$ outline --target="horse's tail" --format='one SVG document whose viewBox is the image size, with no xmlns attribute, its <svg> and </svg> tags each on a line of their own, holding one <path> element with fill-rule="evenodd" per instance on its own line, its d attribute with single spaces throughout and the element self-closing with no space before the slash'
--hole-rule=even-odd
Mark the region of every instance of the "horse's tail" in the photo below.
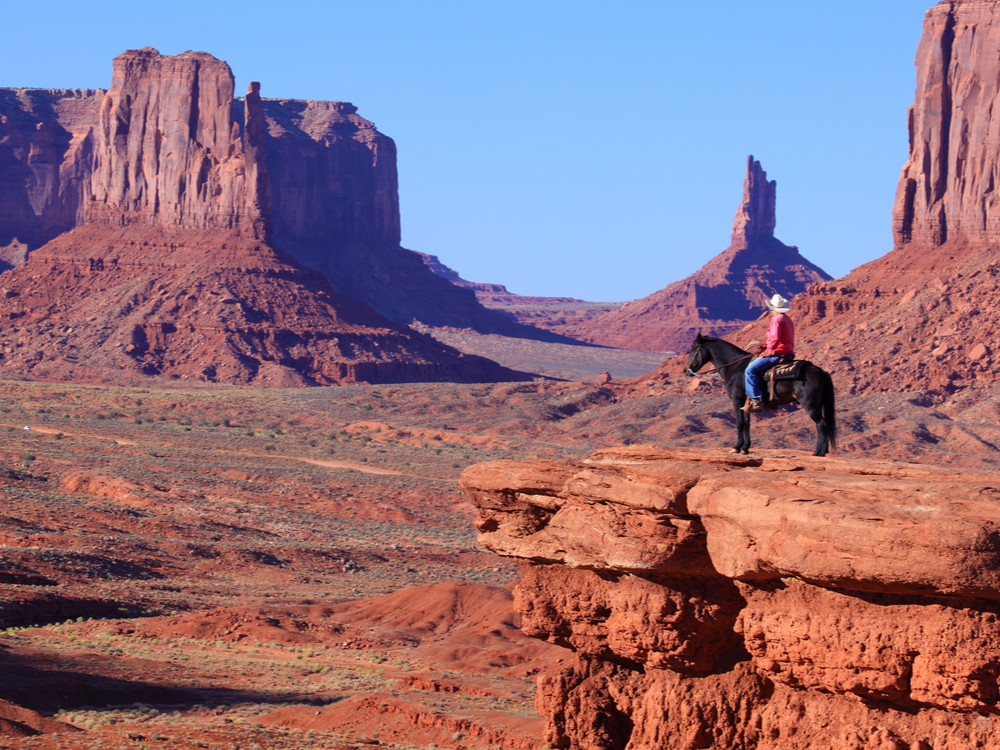
<svg viewBox="0 0 1000 750">
<path fill-rule="evenodd" d="M 825 378 L 822 396 L 822 413 L 824 425 L 823 432 L 826 439 L 831 450 L 836 450 L 836 435 L 837 433 L 835 411 L 835 394 L 833 380 L 829 373 L 821 370 Z"/>
</svg>

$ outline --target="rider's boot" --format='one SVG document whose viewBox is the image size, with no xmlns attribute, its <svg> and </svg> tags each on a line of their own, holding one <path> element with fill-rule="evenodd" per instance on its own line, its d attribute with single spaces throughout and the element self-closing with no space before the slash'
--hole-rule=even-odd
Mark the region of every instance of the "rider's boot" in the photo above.
<svg viewBox="0 0 1000 750">
<path fill-rule="evenodd" d="M 759 412 L 763 410 L 762 399 L 760 398 L 755 398 L 747 397 L 747 398 L 742 410 L 747 413 Z"/>
</svg>

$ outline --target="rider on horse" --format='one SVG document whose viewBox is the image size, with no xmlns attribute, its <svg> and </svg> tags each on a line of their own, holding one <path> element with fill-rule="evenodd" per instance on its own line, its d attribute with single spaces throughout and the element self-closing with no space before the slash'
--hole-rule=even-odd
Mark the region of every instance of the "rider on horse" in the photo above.
<svg viewBox="0 0 1000 750">
<path fill-rule="evenodd" d="M 769 367 L 794 359 L 794 326 L 790 317 L 786 314 L 790 308 L 790 302 L 779 294 L 775 294 L 765 302 L 772 315 L 766 341 L 763 347 L 757 342 L 751 342 L 751 353 L 758 355 L 747 367 L 745 373 L 745 388 L 747 399 L 743 407 L 744 412 L 757 412 L 763 410 L 760 377 Z"/>
</svg>

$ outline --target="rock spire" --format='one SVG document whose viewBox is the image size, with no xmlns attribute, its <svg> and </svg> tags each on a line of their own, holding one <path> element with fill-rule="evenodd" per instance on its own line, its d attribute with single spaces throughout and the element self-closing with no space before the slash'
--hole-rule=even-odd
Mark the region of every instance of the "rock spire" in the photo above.
<svg viewBox="0 0 1000 750">
<path fill-rule="evenodd" d="M 687 349 L 696 334 L 726 335 L 738 330 L 761 314 L 764 300 L 777 292 L 789 298 L 804 291 L 809 284 L 831 278 L 826 272 L 802 256 L 794 246 L 787 246 L 774 236 L 776 221 L 776 181 L 769 181 L 759 162 L 751 154 L 748 158 L 742 198 L 734 219 L 731 245 L 693 274 L 643 298 L 629 303 L 570 329 L 568 333 L 584 341 L 619 348 L 658 351 L 682 351 Z"/>
<path fill-rule="evenodd" d="M 773 239 L 776 223 L 776 181 L 768 181 L 766 173 L 762 168 L 760 163 L 751 154 L 748 158 L 744 187 L 743 198 L 735 216 L 732 232 L 732 247 L 748 247 L 754 243 Z"/>
</svg>

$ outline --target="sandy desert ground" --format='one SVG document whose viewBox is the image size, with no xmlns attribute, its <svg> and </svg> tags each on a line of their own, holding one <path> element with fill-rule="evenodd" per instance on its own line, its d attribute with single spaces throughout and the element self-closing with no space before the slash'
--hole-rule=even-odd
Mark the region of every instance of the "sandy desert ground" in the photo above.
<svg viewBox="0 0 1000 750">
<path fill-rule="evenodd" d="M 730 410 L 716 378 L 623 384 L 544 382 L 471 385 L 421 384 L 261 391 L 220 386 L 120 388 L 8 381 L 0 383 L 0 518 L 0 628 L 0 700 L 0 746 L 15 748 L 361 748 L 540 748 L 541 722 L 533 707 L 534 677 L 564 655 L 560 650 L 522 637 L 509 604 L 514 567 L 477 547 L 468 502 L 457 488 L 457 477 L 469 464 L 494 459 L 577 458 L 604 446 L 647 443 L 726 449 L 733 438 Z M 845 395 L 839 399 L 840 454 L 970 466 L 995 466 L 1000 438 L 996 387 L 932 397 L 909 393 Z M 794 410 L 758 418 L 753 431 L 759 451 L 797 453 L 811 448 L 812 423 Z"/>
</svg>

